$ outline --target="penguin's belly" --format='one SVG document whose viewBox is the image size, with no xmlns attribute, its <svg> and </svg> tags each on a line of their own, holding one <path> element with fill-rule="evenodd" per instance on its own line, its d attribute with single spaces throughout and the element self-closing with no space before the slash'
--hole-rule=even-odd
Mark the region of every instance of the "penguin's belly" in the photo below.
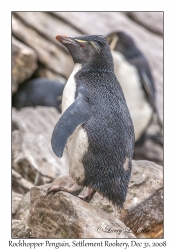
<svg viewBox="0 0 175 250">
<path fill-rule="evenodd" d="M 67 146 L 68 153 L 69 157 L 69 172 L 72 178 L 80 185 L 81 185 L 84 179 L 84 168 L 82 162 L 83 157 L 85 153 L 88 149 L 88 139 L 86 131 L 81 127 L 83 126 L 79 126 L 74 132 L 69 139 L 66 146 Z M 63 94 L 62 105 L 62 114 L 75 100 L 76 84 L 74 76 L 81 68 L 81 64 L 75 64 L 73 71 L 68 80 L 65 86 Z"/>
<path fill-rule="evenodd" d="M 85 153 L 87 152 L 88 148 L 88 139 L 86 131 L 81 126 L 77 128 L 73 134 L 69 139 L 67 146 L 69 157 L 69 172 L 72 178 L 80 185 L 83 183 L 84 177 L 84 167 L 82 163 L 82 160 Z"/>
<path fill-rule="evenodd" d="M 129 110 L 133 121 L 135 134 L 135 140 L 137 141 L 145 130 L 149 123 L 152 116 L 152 109 L 150 105 L 147 101 L 139 79 L 139 76 L 136 68 L 128 63 L 122 54 L 118 52 L 114 51 L 112 53 L 114 60 L 114 68 L 116 76 L 120 83 L 124 93 Z"/>
</svg>

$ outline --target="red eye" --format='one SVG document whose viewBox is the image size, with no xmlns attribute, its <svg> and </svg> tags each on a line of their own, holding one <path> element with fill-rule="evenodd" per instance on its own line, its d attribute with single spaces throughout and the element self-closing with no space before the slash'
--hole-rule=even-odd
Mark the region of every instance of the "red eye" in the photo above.
<svg viewBox="0 0 175 250">
<path fill-rule="evenodd" d="M 80 47 L 83 49 L 85 46 L 82 44 L 80 44 Z"/>
</svg>

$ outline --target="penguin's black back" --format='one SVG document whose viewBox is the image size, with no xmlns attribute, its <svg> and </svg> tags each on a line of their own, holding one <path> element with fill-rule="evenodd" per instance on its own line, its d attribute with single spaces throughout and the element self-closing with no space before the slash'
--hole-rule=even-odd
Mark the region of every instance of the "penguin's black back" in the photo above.
<svg viewBox="0 0 175 250">
<path fill-rule="evenodd" d="M 61 111 L 60 106 L 62 98 L 63 88 L 64 90 L 64 84 L 61 83 L 55 80 L 53 80 L 46 78 L 37 78 L 29 80 L 28 80 L 24 82 L 24 83 L 20 85 L 18 91 L 13 95 L 12 100 L 12 106 L 18 109 L 20 109 L 24 107 L 30 107 L 41 106 L 54 107 L 58 110 Z"/>
<path fill-rule="evenodd" d="M 84 185 L 93 187 L 99 191 L 111 201 L 121 207 L 122 207 L 126 197 L 129 180 L 130 178 L 132 163 L 131 164 L 134 148 L 134 130 L 133 125 L 127 105 L 120 85 L 113 71 L 103 71 L 101 72 L 95 70 L 81 71 L 76 74 L 75 77 L 77 84 L 77 94 L 81 87 L 81 90 L 85 97 L 88 96 L 88 101 L 91 107 L 93 115 L 82 127 L 87 131 L 89 145 L 88 150 L 85 154 L 82 161 L 85 169 L 85 174 Z M 123 168 L 125 162 L 127 170 Z"/>
</svg>

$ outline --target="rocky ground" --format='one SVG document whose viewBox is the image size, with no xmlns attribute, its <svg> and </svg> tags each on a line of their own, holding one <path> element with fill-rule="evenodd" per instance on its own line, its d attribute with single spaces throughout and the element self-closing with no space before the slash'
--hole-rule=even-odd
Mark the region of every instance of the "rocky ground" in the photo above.
<svg viewBox="0 0 175 250">
<path fill-rule="evenodd" d="M 50 138 L 55 124 L 60 116 L 55 108 L 41 107 L 34 108 L 29 107 L 19 110 L 12 108 L 12 237 L 17 238 L 137 238 L 163 238 L 163 148 L 147 139 L 142 147 L 136 148 L 131 179 L 124 210 L 118 212 L 115 218 L 114 213 L 114 208 L 107 200 L 98 194 L 95 195 L 91 202 L 87 203 L 72 195 L 64 192 L 46 195 L 46 191 L 52 182 L 69 186 L 72 180 L 68 174 L 68 162 L 66 150 L 61 160 L 56 157 L 51 148 Z M 163 118 L 163 14 L 159 12 L 125 12 L 121 13 L 107 12 L 66 12 L 12 12 L 12 93 L 16 92 L 20 84 L 32 77 L 45 77 L 58 80 L 65 83 L 71 72 L 73 65 L 72 59 L 66 50 L 56 41 L 55 36 L 60 33 L 72 36 L 83 34 L 101 34 L 106 35 L 118 29 L 124 30 L 134 38 L 138 46 L 143 52 L 150 63 L 155 81 L 157 93 L 157 105 L 162 120 Z M 150 131 L 154 131 L 155 124 L 150 127 Z"/>
</svg>

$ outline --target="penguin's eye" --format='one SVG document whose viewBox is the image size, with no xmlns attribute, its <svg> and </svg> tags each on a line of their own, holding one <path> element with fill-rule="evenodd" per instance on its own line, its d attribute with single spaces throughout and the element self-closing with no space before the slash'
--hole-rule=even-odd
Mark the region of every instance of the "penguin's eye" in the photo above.
<svg viewBox="0 0 175 250">
<path fill-rule="evenodd" d="M 83 50 L 85 48 L 84 44 L 80 44 L 80 46 Z"/>
</svg>

